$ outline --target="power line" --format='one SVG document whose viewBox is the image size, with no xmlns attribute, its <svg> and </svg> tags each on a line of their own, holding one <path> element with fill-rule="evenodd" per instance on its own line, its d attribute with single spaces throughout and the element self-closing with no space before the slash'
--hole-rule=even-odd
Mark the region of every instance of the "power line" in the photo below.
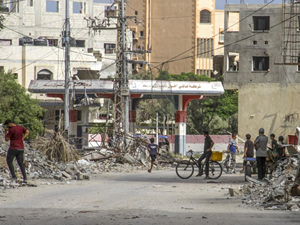
<svg viewBox="0 0 300 225">
<path fill-rule="evenodd" d="M 173 62 L 179 61 L 190 58 L 195 57 L 197 55 L 201 55 L 206 54 L 215 50 L 218 50 L 232 45 L 243 41 L 253 37 L 262 33 L 254 33 L 254 34 L 247 37 L 241 39 L 234 42 L 215 49 L 204 52 L 200 54 L 196 54 L 191 56 L 184 57 L 179 59 L 170 60 L 163 62 L 153 62 L 155 63 L 159 63 L 163 64 Z M 300 14 L 297 14 L 276 24 L 270 27 L 270 30 L 293 18 L 300 15 Z"/>
<path fill-rule="evenodd" d="M 211 39 L 215 37 L 223 32 L 224 32 L 238 24 L 249 17 L 261 10 L 276 0 L 273 0 L 269 2 L 270 3 L 265 4 L 261 7 L 252 13 L 245 17 L 240 20 L 227 28 L 228 29 L 225 29 L 221 32 L 220 32 L 215 35 L 214 35 L 208 39 Z M 179 54 L 164 62 L 162 64 L 168 63 L 169 61 L 174 59 L 182 55 L 199 46 L 200 46 L 208 41 L 209 40 L 207 40 L 203 42 L 194 46 L 191 48 Z"/>
</svg>

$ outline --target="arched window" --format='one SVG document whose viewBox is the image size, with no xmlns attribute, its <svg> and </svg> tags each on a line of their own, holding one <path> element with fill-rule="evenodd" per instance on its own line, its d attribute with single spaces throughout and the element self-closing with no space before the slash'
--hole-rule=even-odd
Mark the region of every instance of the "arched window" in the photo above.
<svg viewBox="0 0 300 225">
<path fill-rule="evenodd" d="M 210 25 L 211 21 L 211 12 L 207 10 L 204 10 L 200 11 L 200 23 L 209 23 Z"/>
<path fill-rule="evenodd" d="M 51 80 L 52 78 L 52 72 L 46 69 L 42 69 L 44 70 L 40 70 L 37 74 L 37 80 Z"/>
</svg>

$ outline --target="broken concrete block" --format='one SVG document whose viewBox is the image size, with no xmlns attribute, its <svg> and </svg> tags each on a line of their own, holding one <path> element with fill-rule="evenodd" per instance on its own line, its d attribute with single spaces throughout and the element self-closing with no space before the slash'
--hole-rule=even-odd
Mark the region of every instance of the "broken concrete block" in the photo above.
<svg viewBox="0 0 300 225">
<path fill-rule="evenodd" d="M 56 174 L 52 177 L 57 180 L 61 180 L 62 178 L 62 173 L 57 173 L 59 174 Z"/>
<path fill-rule="evenodd" d="M 89 175 L 85 174 L 84 176 L 83 174 L 83 178 L 89 180 L 90 179 Z"/>
<path fill-rule="evenodd" d="M 291 211 L 298 212 L 300 211 L 300 209 L 295 203 L 290 209 Z"/>
<path fill-rule="evenodd" d="M 68 179 L 72 179 L 72 176 L 66 172 L 64 171 L 62 171 L 62 176 Z"/>
<path fill-rule="evenodd" d="M 234 195 L 234 189 L 230 188 L 229 189 L 229 193 L 232 198 Z"/>
<path fill-rule="evenodd" d="M 77 173 L 77 180 L 83 180 L 84 178 L 83 174 L 79 173 Z"/>
</svg>

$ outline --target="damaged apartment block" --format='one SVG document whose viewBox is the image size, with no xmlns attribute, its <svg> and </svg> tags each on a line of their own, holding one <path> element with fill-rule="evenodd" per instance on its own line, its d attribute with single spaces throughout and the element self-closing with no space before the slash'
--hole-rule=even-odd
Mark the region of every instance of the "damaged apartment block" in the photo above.
<svg viewBox="0 0 300 225">
<path fill-rule="evenodd" d="M 229 4 L 225 6 L 224 43 L 224 85 L 225 89 L 229 89 L 238 90 L 239 96 L 238 128 L 240 136 L 245 136 L 248 132 L 252 135 L 258 134 L 258 127 L 264 127 L 267 135 L 273 133 L 282 134 L 285 138 L 289 134 L 293 133 L 297 125 L 300 121 L 298 120 L 291 123 L 285 120 L 286 116 L 300 111 L 300 106 L 293 100 L 300 95 L 298 89 L 300 85 L 299 67 L 300 45 L 299 19 L 300 5 L 290 0 L 286 0 L 284 4 L 269 4 L 265 6 L 252 4 Z"/>
</svg>

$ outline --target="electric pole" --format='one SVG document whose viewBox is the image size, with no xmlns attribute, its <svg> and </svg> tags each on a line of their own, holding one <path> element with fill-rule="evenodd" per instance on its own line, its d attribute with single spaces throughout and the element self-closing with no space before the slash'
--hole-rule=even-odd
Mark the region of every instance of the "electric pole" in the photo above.
<svg viewBox="0 0 300 225">
<path fill-rule="evenodd" d="M 66 0 L 66 5 L 65 28 L 64 36 L 65 40 L 65 86 L 64 105 L 64 116 L 65 122 L 64 120 L 65 125 L 64 129 L 67 133 L 67 138 L 69 134 L 69 84 L 70 64 L 70 30 L 69 11 L 69 0 Z"/>
<path fill-rule="evenodd" d="M 123 70 L 122 71 L 123 76 L 122 83 L 122 92 L 124 104 L 124 130 L 125 134 L 129 133 L 129 95 L 128 76 L 127 64 L 126 39 L 126 21 L 125 4 L 125 0 L 121 0 L 121 20 L 120 18 L 122 30 L 121 28 L 122 44 L 122 49 L 121 51 L 123 56 L 122 57 Z"/>
<path fill-rule="evenodd" d="M 89 25 L 90 21 L 91 26 L 87 25 L 95 31 L 117 29 L 117 52 L 116 75 L 114 79 L 114 95 L 113 99 L 114 103 L 114 131 L 113 136 L 115 145 L 121 149 L 126 146 L 126 136 L 129 132 L 129 110 L 130 106 L 129 101 L 129 96 L 130 94 L 128 82 L 128 69 L 127 67 L 128 63 L 140 63 L 128 59 L 127 55 L 132 53 L 143 54 L 149 51 L 136 51 L 128 50 L 126 41 L 127 25 L 127 19 L 133 19 L 137 24 L 138 22 L 136 16 L 126 16 L 126 7 L 125 0 L 117 0 L 109 7 L 111 8 L 116 4 L 118 8 L 118 12 L 116 16 L 112 16 L 108 15 L 103 20 L 99 19 L 96 20 L 91 18 L 87 19 Z M 110 19 L 117 19 L 117 23 L 116 27 L 111 27 L 112 23 L 111 24 Z"/>
</svg>

